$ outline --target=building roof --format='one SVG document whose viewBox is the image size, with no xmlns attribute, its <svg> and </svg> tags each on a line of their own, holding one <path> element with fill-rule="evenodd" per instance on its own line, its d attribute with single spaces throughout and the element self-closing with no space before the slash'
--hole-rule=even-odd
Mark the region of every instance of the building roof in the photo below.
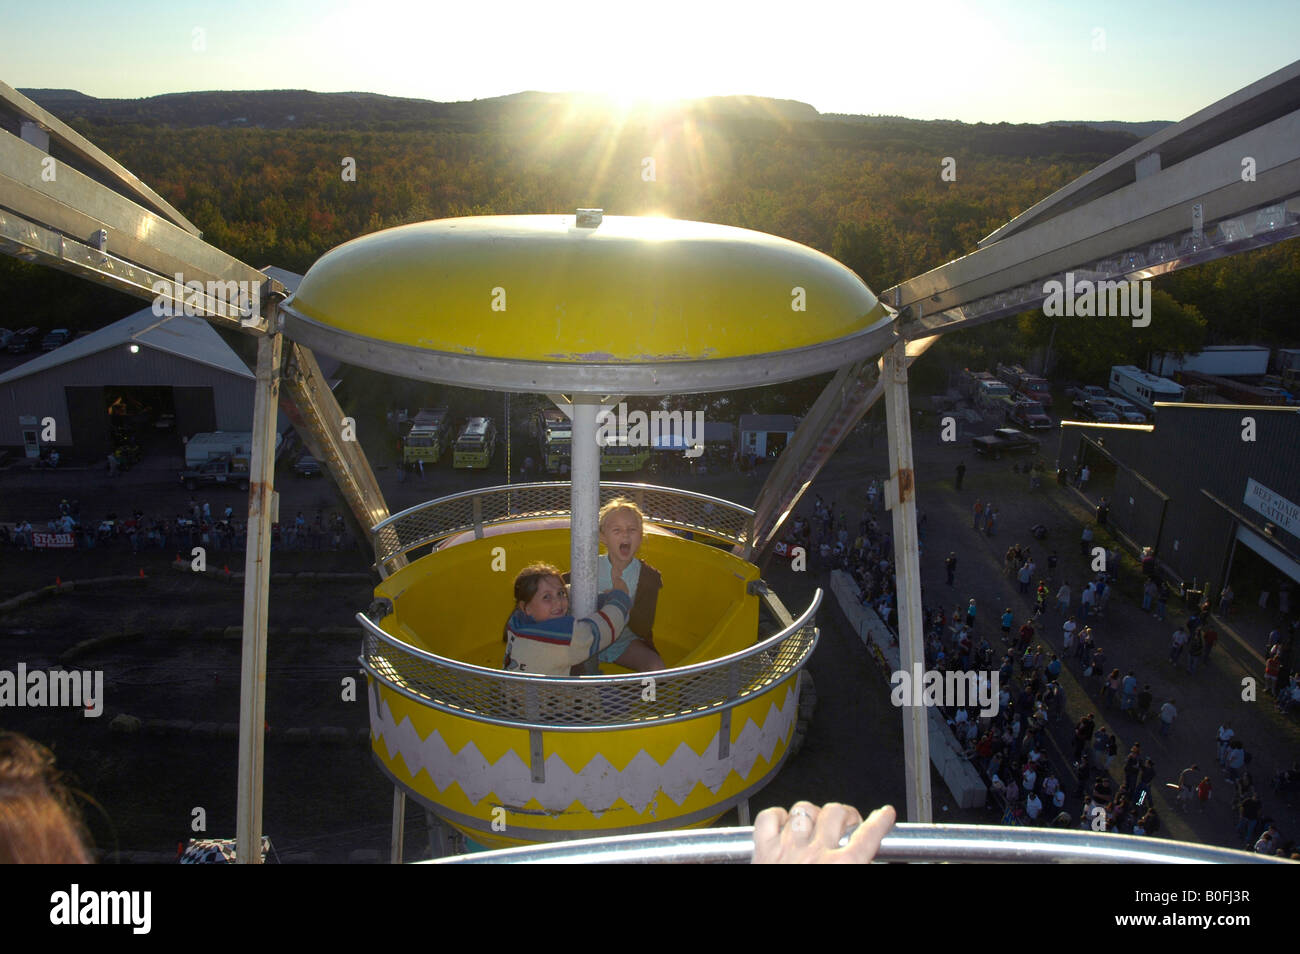
<svg viewBox="0 0 1300 954">
<path fill-rule="evenodd" d="M 234 375 L 252 380 L 256 376 L 205 319 L 187 316 L 157 317 L 150 306 L 109 325 L 23 363 L 0 376 L 0 384 L 9 383 L 116 347 L 134 343 L 228 372 Z M 293 290 L 302 276 L 270 265 L 264 271 Z M 322 372 L 328 376 L 331 372 L 322 367 Z"/>
<path fill-rule="evenodd" d="M 750 414 L 740 416 L 739 425 L 741 431 L 782 431 L 793 432 L 797 429 L 798 419 L 793 415 L 782 415 L 778 414 L 770 415 Z"/>
</svg>

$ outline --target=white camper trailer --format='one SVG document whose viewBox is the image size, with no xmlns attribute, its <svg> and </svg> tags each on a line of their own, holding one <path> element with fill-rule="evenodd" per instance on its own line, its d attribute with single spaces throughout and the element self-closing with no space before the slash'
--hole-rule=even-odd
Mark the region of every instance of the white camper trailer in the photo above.
<svg viewBox="0 0 1300 954">
<path fill-rule="evenodd" d="M 1135 366 L 1112 366 L 1108 388 L 1114 393 L 1130 401 L 1149 414 L 1154 412 L 1154 403 L 1159 402 L 1180 402 L 1184 400 L 1185 390 L 1182 386 L 1172 381 L 1141 370 Z"/>
</svg>

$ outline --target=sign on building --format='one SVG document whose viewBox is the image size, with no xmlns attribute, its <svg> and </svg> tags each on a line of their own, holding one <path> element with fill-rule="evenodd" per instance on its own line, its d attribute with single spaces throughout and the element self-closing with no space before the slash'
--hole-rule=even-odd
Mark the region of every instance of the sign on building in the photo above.
<svg viewBox="0 0 1300 954">
<path fill-rule="evenodd" d="M 1300 536 L 1300 506 L 1258 483 L 1253 479 L 1249 478 L 1244 500 L 1245 505 L 1260 513 L 1280 528 L 1295 536 Z"/>
</svg>

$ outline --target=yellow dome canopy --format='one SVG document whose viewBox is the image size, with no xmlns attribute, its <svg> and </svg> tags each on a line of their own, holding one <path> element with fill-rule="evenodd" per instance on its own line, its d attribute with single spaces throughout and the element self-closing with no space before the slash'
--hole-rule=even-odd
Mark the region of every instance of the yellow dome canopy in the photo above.
<svg viewBox="0 0 1300 954">
<path fill-rule="evenodd" d="M 286 334 L 310 346 L 367 366 L 421 378 L 503 389 L 657 393 L 748 386 L 791 379 L 835 368 L 882 350 L 890 333 L 888 312 L 856 274 L 830 257 L 787 239 L 734 227 L 653 217 L 602 217 L 599 211 L 581 216 L 540 215 L 458 218 L 408 225 L 361 237 L 331 250 L 313 265 L 284 309 Z"/>
</svg>

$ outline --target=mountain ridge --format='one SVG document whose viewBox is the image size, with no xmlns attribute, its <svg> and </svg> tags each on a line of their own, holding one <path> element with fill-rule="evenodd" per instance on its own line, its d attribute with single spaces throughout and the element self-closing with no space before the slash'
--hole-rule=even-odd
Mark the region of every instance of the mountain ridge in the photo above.
<svg viewBox="0 0 1300 954">
<path fill-rule="evenodd" d="M 595 114 L 622 108 L 612 97 L 592 93 L 527 90 L 487 98 L 447 102 L 358 91 L 322 93 L 304 89 L 172 92 L 134 99 L 94 97 L 73 89 L 26 88 L 18 91 L 61 117 L 114 122 L 150 121 L 179 126 L 239 126 L 276 128 L 380 122 L 411 123 L 486 120 L 496 115 L 513 118 L 520 112 L 583 106 Z M 677 116 L 717 119 L 750 119 L 783 123 L 822 122 L 872 126 L 893 123 L 966 128 L 1009 127 L 1079 127 L 1143 138 L 1170 124 L 1166 121 L 1056 120 L 1045 123 L 972 123 L 951 119 L 920 120 L 896 115 L 821 113 L 809 104 L 797 100 L 740 94 L 632 105 L 631 116 L 660 121 Z"/>
</svg>

